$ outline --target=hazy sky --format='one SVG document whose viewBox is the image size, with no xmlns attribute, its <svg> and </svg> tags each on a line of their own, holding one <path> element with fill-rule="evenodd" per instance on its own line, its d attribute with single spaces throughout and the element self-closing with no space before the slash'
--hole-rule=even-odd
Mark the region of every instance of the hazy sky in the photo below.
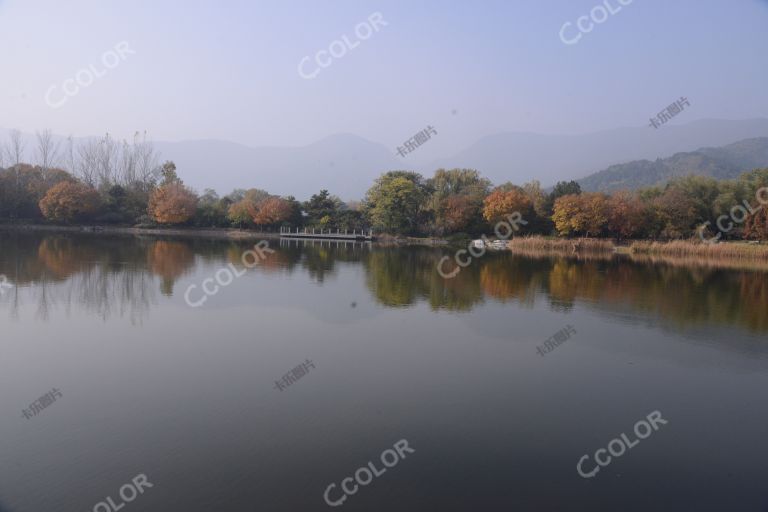
<svg viewBox="0 0 768 512">
<path fill-rule="evenodd" d="M 572 45 L 563 44 L 558 33 L 566 21 L 575 23 L 564 32 L 567 38 L 576 37 L 575 21 L 600 3 L 596 0 L 398 1 L 341 0 L 322 1 L 70 0 L 0 0 L 0 128 L 51 129 L 58 134 L 95 135 L 108 131 L 122 138 L 146 129 L 156 141 L 201 138 L 227 139 L 250 145 L 304 145 L 336 132 L 353 133 L 393 147 L 430 124 L 440 133 L 423 157 L 465 147 L 481 136 L 502 131 L 578 133 L 622 126 L 646 126 L 649 118 L 683 95 L 692 105 L 672 122 L 679 123 L 705 118 L 741 119 L 768 116 L 768 0 L 635 0 L 623 8 L 618 0 L 605 0 L 619 10 Z M 61 101 L 63 82 L 90 65 L 103 74 L 55 109 L 47 105 L 45 95 L 53 85 L 52 100 Z M 314 55 L 345 35 L 358 46 L 323 69 L 314 64 Z M 358 41 L 354 27 L 378 11 L 387 24 L 366 40 Z M 105 68 L 101 56 L 124 40 L 133 52 L 112 69 Z M 306 72 L 322 69 L 313 79 L 300 78 L 297 64 L 307 55 Z"/>
</svg>

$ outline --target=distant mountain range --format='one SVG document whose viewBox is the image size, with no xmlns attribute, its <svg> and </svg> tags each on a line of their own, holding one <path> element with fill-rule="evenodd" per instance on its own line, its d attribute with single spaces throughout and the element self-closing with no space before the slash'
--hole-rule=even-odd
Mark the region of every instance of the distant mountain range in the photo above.
<svg viewBox="0 0 768 512">
<path fill-rule="evenodd" d="M 226 194 L 236 188 L 260 188 L 279 195 L 292 195 L 302 201 L 324 188 L 345 200 L 362 198 L 377 176 L 389 170 L 403 169 L 404 164 L 386 147 L 354 135 L 340 134 L 327 137 L 310 145 L 298 147 L 261 147 L 255 148 L 235 143 L 215 140 L 197 140 L 178 142 L 156 142 L 155 146 L 165 158 L 171 159 L 176 163 L 180 177 L 189 185 L 197 189 L 211 188 Z"/>
<path fill-rule="evenodd" d="M 653 185 L 662 185 L 673 178 L 693 174 L 712 177 L 718 179 L 734 179 L 742 173 L 760 167 L 768 167 L 768 138 L 762 137 L 742 140 L 722 147 L 714 147 L 701 148 L 695 151 L 676 153 L 670 157 L 653 161 L 641 160 L 611 166 L 606 169 L 578 181 L 583 190 L 609 192 L 622 189 L 632 190 Z"/>
<path fill-rule="evenodd" d="M 584 178 L 585 187 L 641 186 L 662 181 L 667 174 L 697 168 L 693 160 L 672 165 L 673 171 L 658 167 L 654 161 L 634 162 L 642 159 L 675 158 L 679 152 L 700 153 L 702 173 L 728 173 L 749 163 L 752 157 L 756 167 L 768 165 L 757 149 L 752 156 L 739 157 L 737 148 L 732 157 L 721 157 L 696 148 L 725 146 L 746 139 L 768 137 L 768 119 L 734 120 L 701 120 L 679 125 L 665 125 L 660 128 L 620 128 L 585 134 L 569 135 L 552 135 L 517 132 L 503 133 L 484 137 L 457 153 L 422 164 L 415 164 L 408 158 L 397 157 L 393 148 L 350 134 L 332 135 L 312 144 L 298 147 L 253 147 L 222 140 L 191 140 L 176 142 L 156 142 L 155 146 L 164 159 L 174 160 L 183 181 L 199 191 L 209 187 L 226 194 L 235 188 L 263 188 L 274 194 L 291 195 L 302 201 L 323 188 L 345 200 L 360 198 L 381 173 L 391 170 L 415 170 L 428 177 L 438 168 L 468 167 L 477 169 L 495 184 L 511 181 L 518 185 L 536 178 L 545 186 L 552 186 L 556 181 Z M 625 177 L 615 166 L 621 162 L 634 167 Z M 34 144 L 33 135 L 28 135 L 27 152 L 31 155 Z M 589 175 L 602 168 L 612 177 Z M 6 141 L 6 130 L 0 130 L 0 140 Z"/>
</svg>

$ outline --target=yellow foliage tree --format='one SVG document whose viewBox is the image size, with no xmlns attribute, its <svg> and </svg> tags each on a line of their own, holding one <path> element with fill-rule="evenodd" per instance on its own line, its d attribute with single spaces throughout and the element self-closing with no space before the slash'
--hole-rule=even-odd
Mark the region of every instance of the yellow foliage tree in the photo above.
<svg viewBox="0 0 768 512">
<path fill-rule="evenodd" d="M 599 234 L 605 227 L 608 221 L 608 204 L 607 197 L 601 193 L 586 193 L 582 194 L 570 194 L 557 198 L 554 204 L 552 219 L 559 233 L 566 236 L 576 233 L 583 233 L 588 236 Z"/>
</svg>

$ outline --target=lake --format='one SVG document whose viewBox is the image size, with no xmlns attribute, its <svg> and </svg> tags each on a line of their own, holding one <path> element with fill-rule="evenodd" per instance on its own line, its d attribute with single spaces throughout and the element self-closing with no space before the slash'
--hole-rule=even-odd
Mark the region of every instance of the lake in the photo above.
<svg viewBox="0 0 768 512">
<path fill-rule="evenodd" d="M 752 270 L 734 270 L 618 258 L 578 259 L 487 253 L 447 280 L 435 271 L 439 260 L 455 248 L 271 241 L 256 265 L 243 265 L 243 256 L 255 243 L 197 239 L 5 232 L 0 234 L 2 356 L 0 360 L 0 512 L 22 512 L 149 511 L 421 511 L 763 511 L 768 510 L 768 407 L 768 273 Z M 124 489 L 138 474 L 147 477 L 137 496 Z"/>
</svg>

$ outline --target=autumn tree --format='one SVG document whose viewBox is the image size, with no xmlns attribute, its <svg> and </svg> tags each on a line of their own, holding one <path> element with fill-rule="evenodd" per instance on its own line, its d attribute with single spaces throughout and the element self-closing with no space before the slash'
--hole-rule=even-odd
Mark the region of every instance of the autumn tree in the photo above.
<svg viewBox="0 0 768 512">
<path fill-rule="evenodd" d="M 571 194 L 559 197 L 555 200 L 552 219 L 559 233 L 566 236 L 577 233 L 582 233 L 587 236 L 600 234 L 608 222 L 608 202 L 606 196 L 601 193 L 585 193 L 583 194 Z"/>
<path fill-rule="evenodd" d="M 259 226 L 269 226 L 279 224 L 287 221 L 292 217 L 293 209 L 291 202 L 285 199 L 276 196 L 272 196 L 259 203 L 258 205 L 248 205 L 248 212 L 254 223 Z"/>
<path fill-rule="evenodd" d="M 612 195 L 608 200 L 608 213 L 607 226 L 609 230 L 619 238 L 629 238 L 638 237 L 642 232 L 647 223 L 647 209 L 644 203 L 634 194 L 628 191 L 619 191 Z"/>
<path fill-rule="evenodd" d="M 257 208 L 261 202 L 271 197 L 268 192 L 260 189 L 251 189 L 247 190 L 236 190 L 227 197 L 230 199 L 231 203 L 228 209 L 227 217 L 233 225 L 241 226 L 244 224 L 251 224 L 253 219 L 250 210 Z"/>
<path fill-rule="evenodd" d="M 442 200 L 438 209 L 439 226 L 449 232 L 458 232 L 466 230 L 470 225 L 476 216 L 479 209 L 472 197 L 465 195 L 451 195 Z"/>
<path fill-rule="evenodd" d="M 54 221 L 67 223 L 77 220 L 81 220 L 97 211 L 99 207 L 100 197 L 97 191 L 85 184 L 69 181 L 63 181 L 50 188 L 39 203 L 40 210 L 46 219 Z"/>
<path fill-rule="evenodd" d="M 531 217 L 533 213 L 533 206 L 531 201 L 522 188 L 518 187 L 506 189 L 502 188 L 495 189 L 484 199 L 483 216 L 489 223 L 496 223 L 506 219 L 508 215 L 518 212 L 524 220 L 528 221 Z"/>
<path fill-rule="evenodd" d="M 423 209 L 433 215 L 436 231 L 440 233 L 479 228 L 482 221 L 482 211 L 483 201 L 489 190 L 491 185 L 489 180 L 481 176 L 477 170 L 457 168 L 448 170 L 438 169 L 431 178 L 425 182 L 425 190 L 428 195 Z M 450 206 L 460 207 L 460 211 L 451 211 Z"/>
<path fill-rule="evenodd" d="M 765 206 L 761 206 L 757 211 L 747 216 L 744 226 L 744 237 L 749 239 L 764 240 L 768 240 L 768 210 Z"/>
<path fill-rule="evenodd" d="M 541 233 L 550 233 L 554 226 L 551 219 L 553 200 L 550 199 L 549 195 L 544 192 L 538 179 L 530 182 L 523 184 L 522 188 L 525 193 L 532 203 L 533 211 L 532 217 L 528 224 L 529 231 Z"/>
<path fill-rule="evenodd" d="M 164 224 L 178 224 L 186 222 L 195 215 L 197 204 L 197 196 L 179 181 L 172 181 L 154 190 L 149 198 L 148 213 L 156 222 Z"/>
</svg>

